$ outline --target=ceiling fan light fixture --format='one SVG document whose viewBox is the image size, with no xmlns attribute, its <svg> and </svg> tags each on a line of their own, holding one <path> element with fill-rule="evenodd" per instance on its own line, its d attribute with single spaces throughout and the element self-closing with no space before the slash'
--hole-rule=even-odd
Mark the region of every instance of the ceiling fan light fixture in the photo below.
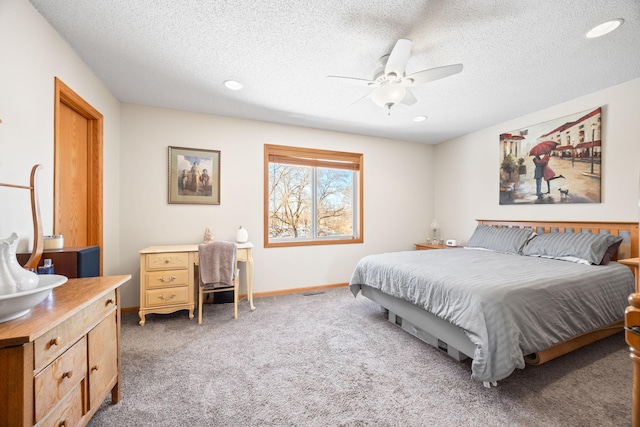
<svg viewBox="0 0 640 427">
<path fill-rule="evenodd" d="M 359 99 L 370 99 L 377 105 L 390 111 L 396 104 L 400 103 L 410 106 L 417 102 L 417 98 L 411 92 L 411 87 L 445 78 L 461 72 L 463 68 L 463 64 L 456 64 L 421 70 L 406 76 L 406 67 L 411 55 L 412 40 L 407 39 L 399 39 L 390 53 L 381 58 L 383 66 L 375 71 L 373 81 L 355 77 L 339 76 L 326 76 L 361 85 L 367 85 L 373 91 Z"/>
<path fill-rule="evenodd" d="M 240 90 L 244 87 L 243 84 L 237 81 L 233 80 L 228 80 L 224 81 L 224 86 L 227 88 L 231 90 Z"/>
<path fill-rule="evenodd" d="M 595 38 L 603 36 L 615 30 L 621 26 L 624 22 L 623 18 L 619 18 L 608 21 L 596 26 L 586 33 L 586 38 Z"/>
<path fill-rule="evenodd" d="M 386 84 L 377 88 L 372 92 L 371 97 L 374 103 L 379 106 L 385 108 L 389 109 L 396 104 L 402 101 L 405 96 L 407 92 L 406 88 L 398 84 Z"/>
</svg>

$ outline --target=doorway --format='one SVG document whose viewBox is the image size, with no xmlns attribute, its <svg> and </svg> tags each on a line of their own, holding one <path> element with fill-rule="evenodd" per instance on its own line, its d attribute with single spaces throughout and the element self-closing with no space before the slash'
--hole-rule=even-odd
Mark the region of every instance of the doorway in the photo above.
<svg viewBox="0 0 640 427">
<path fill-rule="evenodd" d="M 53 233 L 64 235 L 64 247 L 100 246 L 100 272 L 102 276 L 103 251 L 103 116 L 57 77 L 55 83 L 54 134 L 54 222 Z"/>
</svg>

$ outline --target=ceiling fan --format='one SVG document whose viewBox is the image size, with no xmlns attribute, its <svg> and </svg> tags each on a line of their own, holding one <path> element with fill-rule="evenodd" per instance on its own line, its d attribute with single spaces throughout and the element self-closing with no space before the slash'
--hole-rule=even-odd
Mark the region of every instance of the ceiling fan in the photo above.
<svg viewBox="0 0 640 427">
<path fill-rule="evenodd" d="M 373 80 L 340 76 L 327 76 L 328 78 L 339 79 L 352 83 L 368 86 L 373 88 L 372 92 L 362 98 L 370 97 L 375 104 L 389 110 L 400 102 L 406 105 L 412 105 L 417 102 L 416 98 L 407 88 L 420 84 L 426 83 L 447 77 L 462 72 L 463 64 L 457 64 L 422 70 L 405 76 L 405 68 L 411 54 L 412 41 L 407 39 L 399 39 L 396 43 L 390 54 L 383 56 L 380 60 L 387 60 L 384 69 L 377 72 Z"/>
</svg>

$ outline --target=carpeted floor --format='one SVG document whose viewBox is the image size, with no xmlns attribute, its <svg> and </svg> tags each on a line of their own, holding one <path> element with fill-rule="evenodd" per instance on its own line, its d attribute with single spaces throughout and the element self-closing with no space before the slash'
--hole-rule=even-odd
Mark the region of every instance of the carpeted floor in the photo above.
<svg viewBox="0 0 640 427">
<path fill-rule="evenodd" d="M 106 401 L 91 421 L 90 426 L 526 426 L 629 426 L 631 410 L 631 363 L 623 335 L 619 334 L 540 366 L 517 371 L 490 390 L 470 379 L 470 363 L 459 362 L 420 341 L 387 321 L 380 307 L 360 295 L 356 299 L 346 288 L 255 299 L 256 312 L 249 312 L 247 301 L 241 301 L 238 320 L 233 320 L 231 304 L 213 304 L 205 306 L 203 325 L 188 319 L 186 311 L 165 315 L 148 315 L 145 326 L 138 326 L 138 316 L 132 313 L 122 315 L 122 400 L 115 406 Z"/>
</svg>

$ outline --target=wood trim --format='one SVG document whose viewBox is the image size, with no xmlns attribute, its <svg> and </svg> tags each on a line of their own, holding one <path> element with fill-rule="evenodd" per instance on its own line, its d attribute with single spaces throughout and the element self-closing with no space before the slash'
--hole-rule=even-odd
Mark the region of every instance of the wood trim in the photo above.
<svg viewBox="0 0 640 427">
<path fill-rule="evenodd" d="M 525 356 L 525 363 L 533 365 L 540 365 L 577 349 L 620 332 L 623 330 L 624 322 L 622 319 L 608 325 L 590 332 L 580 335 L 539 352 Z"/>
<path fill-rule="evenodd" d="M 57 178 L 58 168 L 65 166 L 60 164 L 60 154 L 57 148 L 61 137 L 60 132 L 60 105 L 64 104 L 86 118 L 89 122 L 88 139 L 88 163 L 87 167 L 88 179 L 87 185 L 88 191 L 87 204 L 88 228 L 87 232 L 88 246 L 100 246 L 100 274 L 103 274 L 103 154 L 103 115 L 59 79 L 55 76 L 54 130 L 54 234 L 60 234 L 55 230 L 57 206 L 56 195 L 63 191 Z"/>
<path fill-rule="evenodd" d="M 254 297 L 263 297 L 276 296 L 288 294 L 310 292 L 319 291 L 329 289 L 342 287 L 346 287 L 349 285 L 347 281 L 342 283 L 331 284 L 299 288 L 286 289 L 280 290 L 263 292 L 254 294 Z"/>
<path fill-rule="evenodd" d="M 364 155 L 359 153 L 344 152 L 265 144 L 264 147 L 264 176 L 263 183 L 264 187 L 263 191 L 264 195 L 263 214 L 263 243 L 265 248 L 280 247 L 307 246 L 364 243 Z M 293 241 L 281 242 L 269 242 L 269 159 L 272 154 L 287 156 L 304 156 L 322 158 L 334 160 L 343 160 L 351 162 L 358 165 L 357 176 L 358 203 L 356 215 L 357 217 L 356 225 L 357 231 L 357 237 L 353 239 L 337 239 Z"/>
</svg>

